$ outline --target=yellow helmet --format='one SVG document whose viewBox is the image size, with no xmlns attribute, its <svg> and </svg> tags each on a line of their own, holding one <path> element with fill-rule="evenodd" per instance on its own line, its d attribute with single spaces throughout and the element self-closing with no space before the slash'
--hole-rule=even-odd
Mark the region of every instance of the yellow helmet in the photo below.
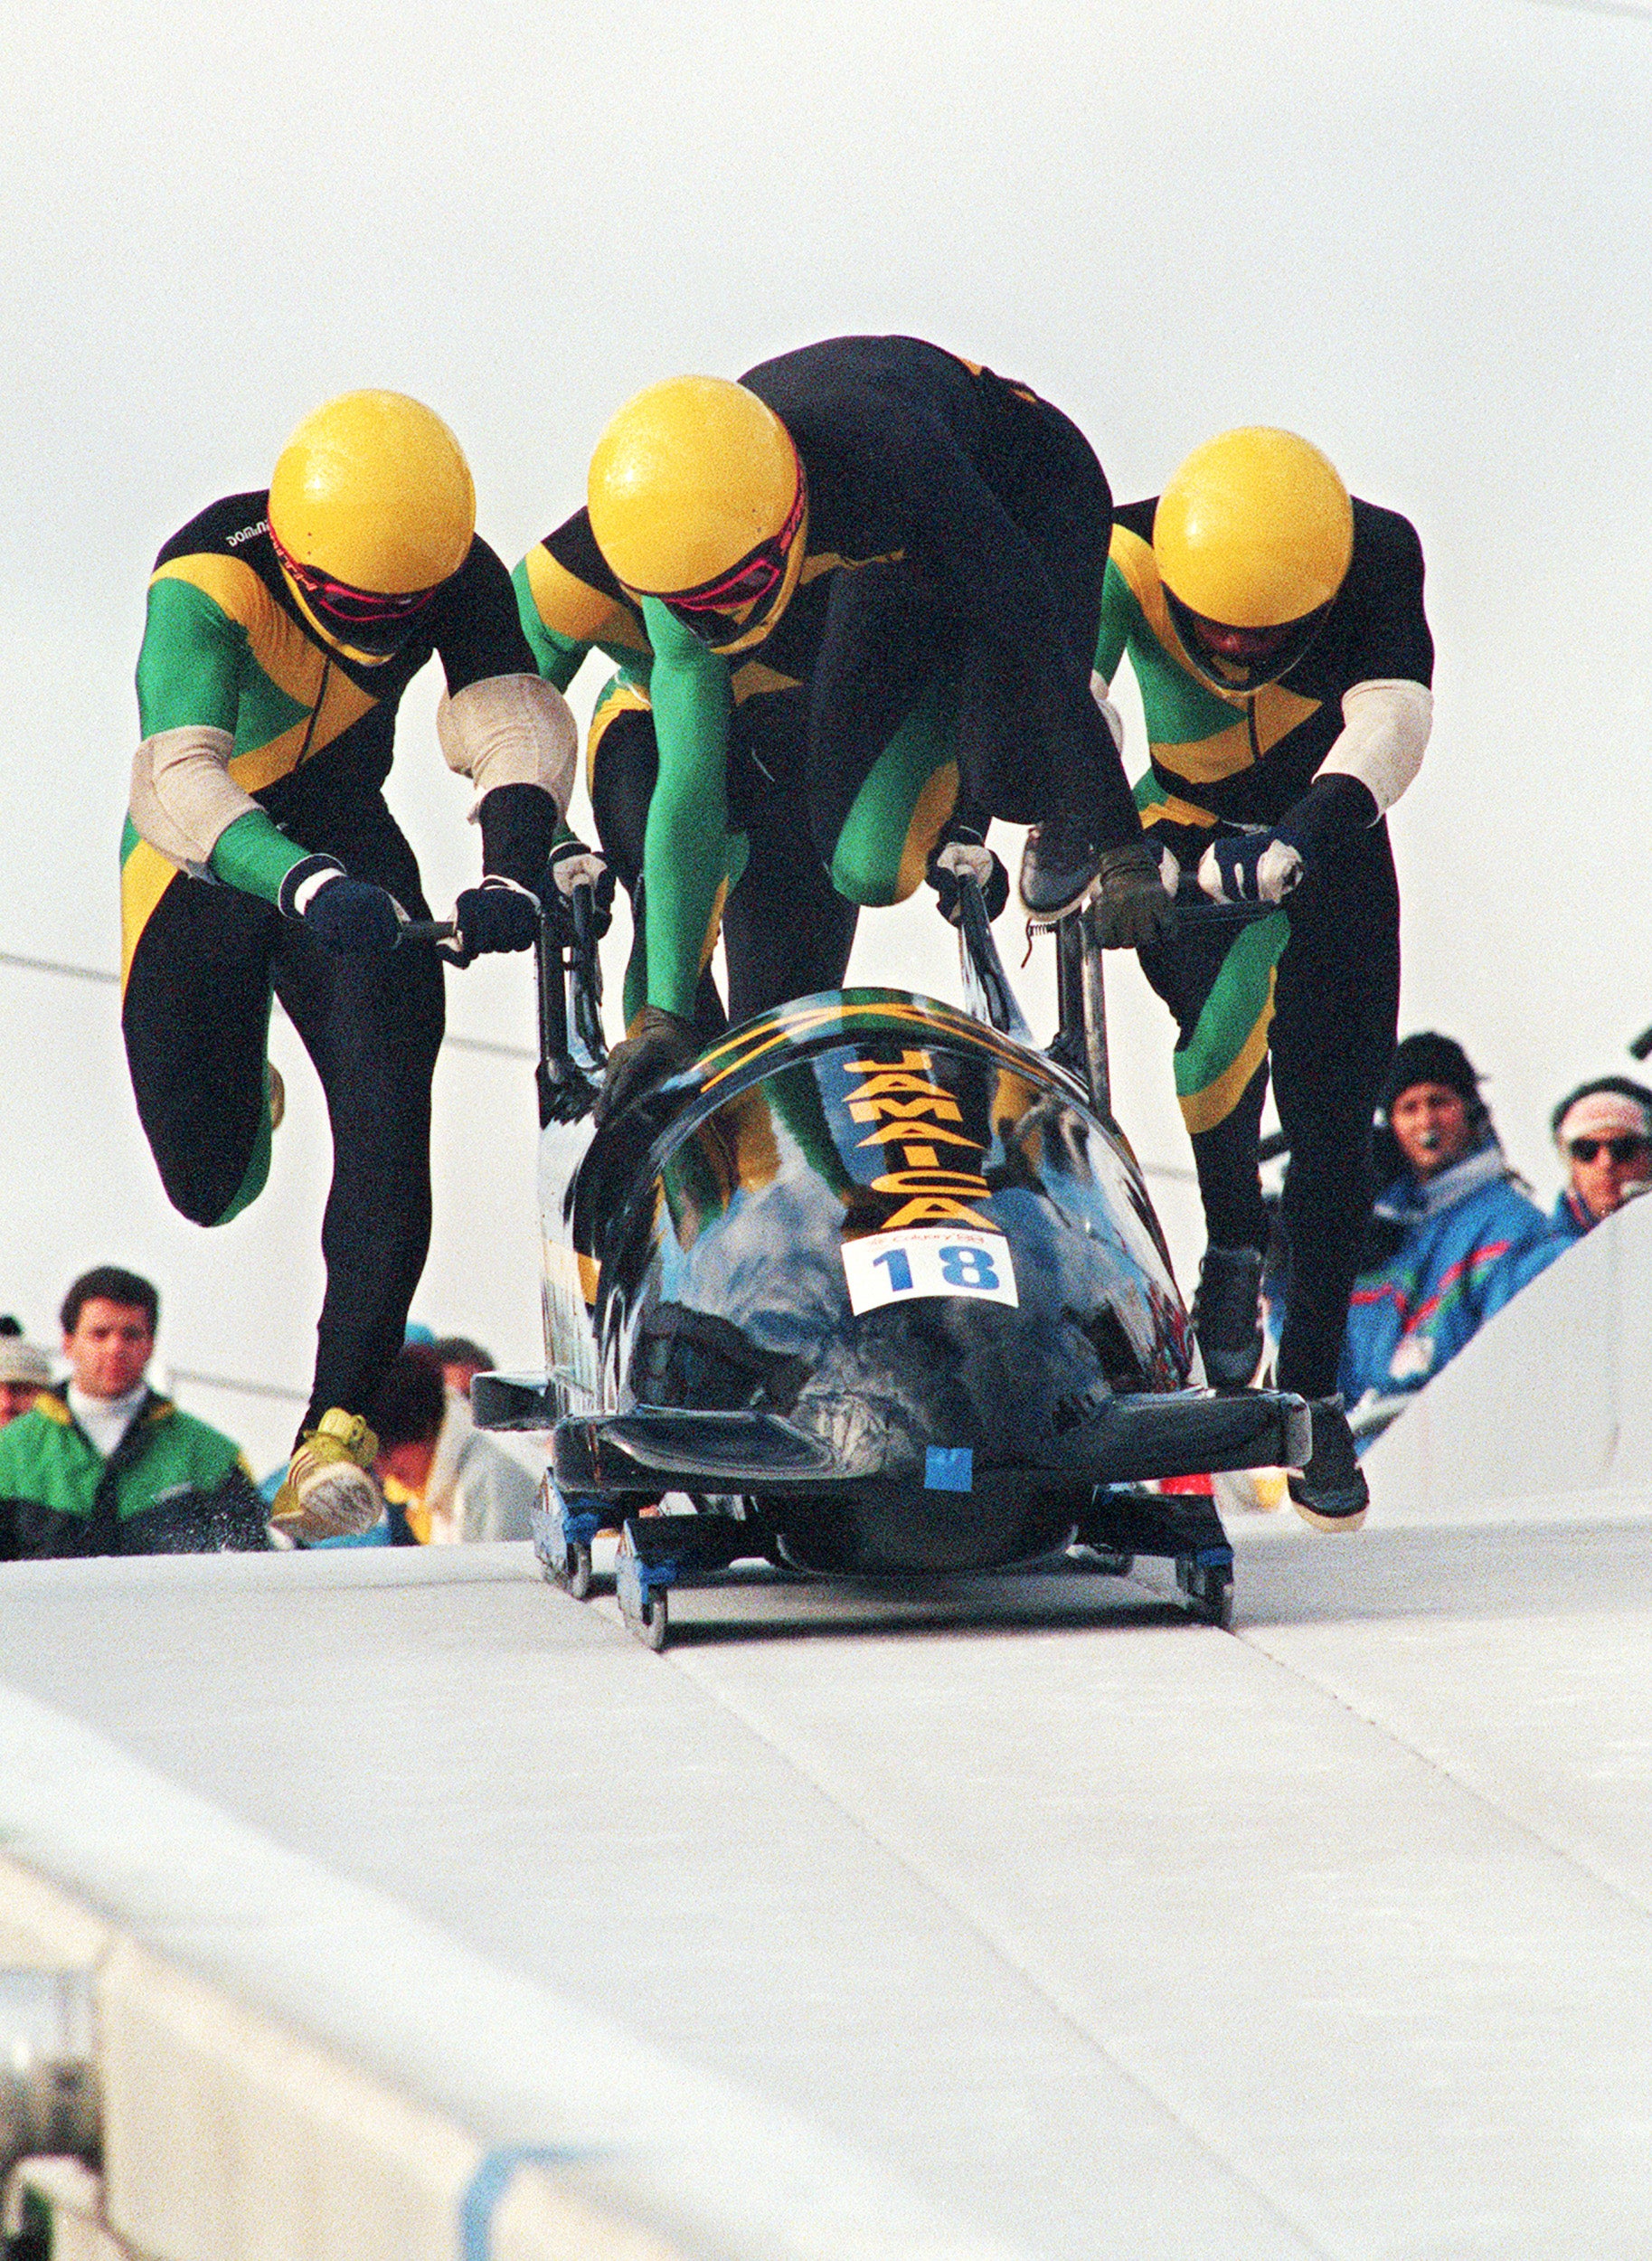
<svg viewBox="0 0 1652 2261">
<path fill-rule="evenodd" d="M 599 442 L 590 464 L 588 494 L 592 533 L 615 575 L 632 594 L 656 596 L 713 649 L 730 653 L 759 642 L 776 625 L 798 582 L 807 544 L 807 484 L 800 458 L 783 422 L 755 393 L 730 380 L 689 376 L 667 380 L 637 394 L 615 415 Z"/>
<path fill-rule="evenodd" d="M 278 460 L 269 488 L 268 516 L 272 541 L 301 610 L 325 639 L 358 658 L 375 660 L 387 657 L 410 631 L 425 604 L 466 560 L 475 534 L 475 492 L 467 464 L 451 431 L 433 412 L 400 393 L 371 390 L 345 393 L 301 421 Z"/>
<path fill-rule="evenodd" d="M 1175 471 L 1157 503 L 1153 531 L 1155 562 L 1178 630 L 1196 665 L 1223 689 L 1250 690 L 1285 673 L 1306 649 L 1346 576 L 1353 552 L 1353 513 L 1349 496 L 1333 464 L 1311 443 L 1288 431 L 1251 426 L 1223 433 L 1197 449 Z"/>
</svg>

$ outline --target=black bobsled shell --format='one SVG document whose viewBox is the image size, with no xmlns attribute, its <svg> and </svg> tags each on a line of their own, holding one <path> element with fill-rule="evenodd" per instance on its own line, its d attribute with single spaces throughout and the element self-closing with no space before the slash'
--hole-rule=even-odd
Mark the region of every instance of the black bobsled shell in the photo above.
<svg viewBox="0 0 1652 2261">
<path fill-rule="evenodd" d="M 861 989 L 804 999 L 737 1030 L 669 1088 L 674 1112 L 658 1130 L 640 1109 L 592 1148 L 575 1201 L 574 1239 L 599 1270 L 595 1326 L 620 1420 L 610 1424 L 609 1474 L 625 1455 L 623 1416 L 634 1413 L 632 1448 L 647 1463 L 650 1409 L 741 1417 L 750 1440 L 738 1478 L 680 1471 L 684 1489 L 752 1491 L 772 1463 L 765 1509 L 781 1516 L 785 1551 L 822 1570 L 966 1569 L 1024 1558 L 1063 1543 L 1090 1490 L 1074 1443 L 1092 1433 L 1112 1396 L 1185 1390 L 1193 1358 L 1189 1327 L 1138 1168 L 1119 1135 L 1084 1105 L 1072 1082 L 1044 1058 L 946 1006 L 892 990 Z M 1003 1252 L 1013 1281 L 1014 1302 L 941 1291 L 853 1309 L 845 1245 L 922 1228 Z"/>
</svg>

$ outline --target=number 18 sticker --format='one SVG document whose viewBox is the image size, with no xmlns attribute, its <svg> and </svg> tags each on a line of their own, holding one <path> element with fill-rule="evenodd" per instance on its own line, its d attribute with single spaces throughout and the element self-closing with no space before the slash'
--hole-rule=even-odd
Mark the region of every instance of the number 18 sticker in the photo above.
<svg viewBox="0 0 1652 2261">
<path fill-rule="evenodd" d="M 888 1304 L 923 1298 L 964 1296 L 1018 1306 L 1018 1297 L 1008 1243 L 1002 1235 L 945 1226 L 914 1226 L 846 1242 L 841 1248 L 852 1310 L 857 1314 Z"/>
</svg>

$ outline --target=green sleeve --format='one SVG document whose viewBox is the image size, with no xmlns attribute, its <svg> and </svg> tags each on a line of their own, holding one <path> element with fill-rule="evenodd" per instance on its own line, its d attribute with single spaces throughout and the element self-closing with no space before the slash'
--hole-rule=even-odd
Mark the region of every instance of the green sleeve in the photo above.
<svg viewBox="0 0 1652 2261">
<path fill-rule="evenodd" d="M 202 590 L 184 580 L 164 576 L 150 583 L 146 628 L 137 671 L 141 733 L 146 738 L 174 728 L 199 724 L 235 733 L 249 649 L 246 630 Z"/>
<path fill-rule="evenodd" d="M 532 650 L 540 676 L 565 692 L 593 645 L 566 637 L 549 628 L 541 616 L 531 591 L 525 556 L 516 566 L 512 576 L 523 629 Z"/>
<path fill-rule="evenodd" d="M 174 728 L 203 725 L 235 734 L 249 667 L 247 631 L 203 591 L 184 580 L 163 576 L 151 583 L 137 678 L 141 729 L 146 737 Z M 252 809 L 232 822 L 216 842 L 209 863 L 213 875 L 225 883 L 274 903 L 283 877 L 307 852 L 290 842 L 261 809 Z"/>
<path fill-rule="evenodd" d="M 648 809 L 644 863 L 649 1003 L 686 1018 L 693 1015 L 701 957 L 720 887 L 728 871 L 727 743 L 732 697 L 728 662 L 698 641 L 656 599 L 643 598 L 643 615 L 654 652 L 650 693 L 659 757 L 658 778 Z"/>
<path fill-rule="evenodd" d="M 227 827 L 212 848 L 209 866 L 214 876 L 226 884 L 273 903 L 278 902 L 281 884 L 287 874 L 311 853 L 290 841 L 260 808 L 248 811 Z"/>
<path fill-rule="evenodd" d="M 1105 573 L 1101 615 L 1093 670 L 1109 686 L 1126 651 L 1132 619 L 1138 616 L 1138 607 L 1128 583 L 1116 563 L 1109 559 Z"/>
</svg>

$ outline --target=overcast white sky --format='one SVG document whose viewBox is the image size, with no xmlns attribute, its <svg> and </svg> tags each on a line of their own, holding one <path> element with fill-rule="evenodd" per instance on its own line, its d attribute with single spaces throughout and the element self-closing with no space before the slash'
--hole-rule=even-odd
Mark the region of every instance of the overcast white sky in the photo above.
<svg viewBox="0 0 1652 2261">
<path fill-rule="evenodd" d="M 7 409 L 0 436 L 0 657 L 5 730 L 0 952 L 114 968 L 116 846 L 137 720 L 130 686 L 152 554 L 182 520 L 219 494 L 263 484 L 287 430 L 312 404 L 359 383 L 405 388 L 445 414 L 473 459 L 484 531 L 511 563 L 581 498 L 588 450 L 611 408 L 643 383 L 687 367 L 732 374 L 767 354 L 846 329 L 925 335 L 1033 383 L 1085 426 L 1121 499 L 1153 492 L 1192 445 L 1234 422 L 1282 422 L 1322 444 L 1356 492 L 1407 511 L 1422 534 L 1439 659 L 1435 745 L 1393 824 L 1406 904 L 1404 1027 L 1442 1026 L 1468 1043 L 1514 1155 L 1551 1196 L 1546 1108 L 1569 1082 L 1628 1064 L 1622 1045 L 1652 1015 L 1649 792 L 1652 8 L 1524 0 L 1019 5 L 525 5 L 29 4 L 9 19 L 0 158 Z M 67 1277 L 93 1260 L 128 1260 L 160 1279 L 171 1364 L 302 1388 L 320 1282 L 314 1240 L 326 1163 L 318 1093 L 279 1029 L 295 1107 L 265 1201 L 232 1229 L 203 1235 L 165 1209 L 127 1094 L 110 991 L 0 965 L 0 1140 L 6 1176 L 0 1301 L 42 1335 Z M 441 1069 L 437 1249 L 415 1312 L 525 1362 L 537 1348 L 530 1092 L 525 1069 L 454 1052 Z M 440 899 L 469 878 L 476 840 L 433 744 L 434 681 L 409 695 L 392 793 Z M 1186 1162 L 1169 1093 L 1168 1024 L 1123 967 L 1113 982 L 1122 1117 L 1150 1161 Z M 945 936 L 924 904 L 865 922 L 855 971 L 957 992 Z M 521 962 L 452 979 L 450 1023 L 470 1036 L 526 1043 L 532 1011 Z M 186 1403 L 262 1439 L 254 1405 L 184 1391 Z"/>
</svg>

